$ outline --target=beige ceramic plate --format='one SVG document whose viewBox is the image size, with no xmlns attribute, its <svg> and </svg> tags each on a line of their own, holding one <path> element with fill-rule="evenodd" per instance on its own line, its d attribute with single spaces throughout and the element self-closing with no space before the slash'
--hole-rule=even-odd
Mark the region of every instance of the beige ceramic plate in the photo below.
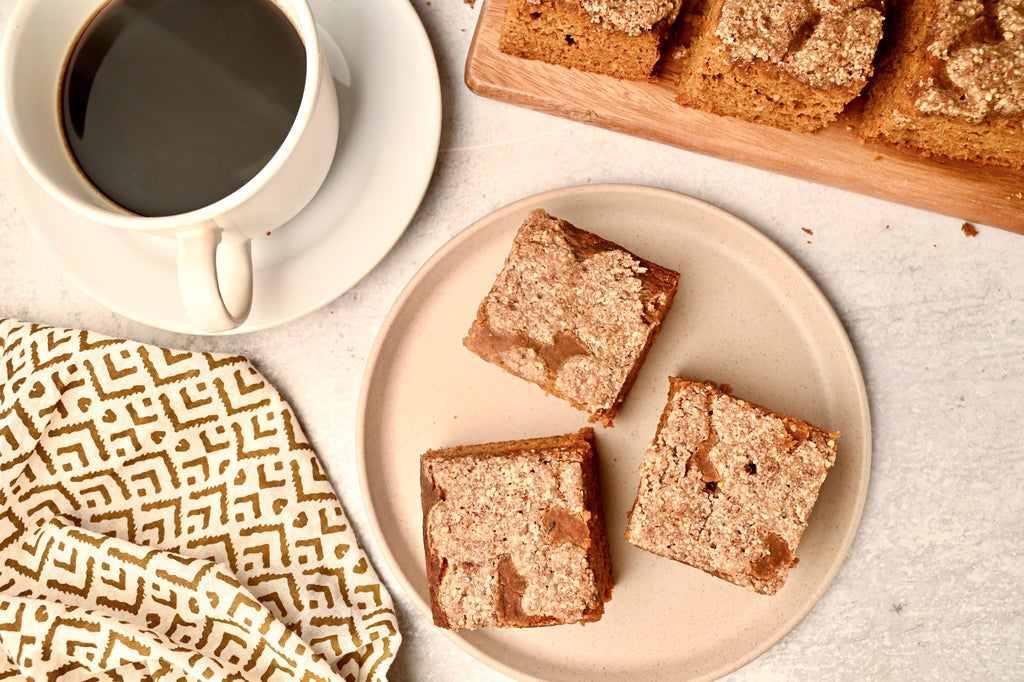
<svg viewBox="0 0 1024 682">
<path fill-rule="evenodd" d="M 855 536 L 868 486 L 871 447 L 869 407 L 858 362 L 839 319 L 812 280 L 786 253 L 746 223 L 706 203 L 664 190 L 624 185 L 590 185 L 549 192 L 515 203 L 479 221 L 448 243 L 421 269 L 392 309 L 372 351 L 362 389 L 357 442 L 361 481 L 370 522 L 390 566 L 428 619 L 427 588 L 422 547 L 418 456 L 429 448 L 573 432 L 587 423 L 584 414 L 471 354 L 460 343 L 509 248 L 514 232 L 530 209 L 539 207 L 681 273 L 679 294 L 613 429 L 596 429 L 616 585 L 602 621 L 588 625 L 453 633 L 454 642 L 501 671 L 524 680 L 679 680 L 717 677 L 745 664 L 778 641 L 809 611 L 834 578 Z M 638 550 L 623 539 L 626 517 L 638 484 L 638 468 L 666 399 L 670 374 L 731 384 L 734 394 L 842 433 L 837 462 L 826 481 L 797 554 L 801 561 L 775 597 L 756 595 L 684 565 Z"/>
</svg>

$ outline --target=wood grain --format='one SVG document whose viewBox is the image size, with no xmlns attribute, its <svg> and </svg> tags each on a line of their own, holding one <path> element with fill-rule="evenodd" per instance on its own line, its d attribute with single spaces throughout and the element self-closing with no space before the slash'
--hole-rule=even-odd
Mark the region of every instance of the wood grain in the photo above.
<svg viewBox="0 0 1024 682">
<path fill-rule="evenodd" d="M 674 102 L 679 72 L 678 62 L 667 55 L 659 65 L 657 80 L 650 82 L 633 82 L 518 58 L 501 53 L 497 47 L 501 24 L 508 0 L 484 0 L 464 70 L 467 86 L 479 95 L 731 161 L 955 217 L 1024 234 L 1024 172 L 923 155 L 882 144 L 861 141 L 856 133 L 861 105 L 855 101 L 838 121 L 816 133 L 794 133 L 681 107 Z"/>
</svg>

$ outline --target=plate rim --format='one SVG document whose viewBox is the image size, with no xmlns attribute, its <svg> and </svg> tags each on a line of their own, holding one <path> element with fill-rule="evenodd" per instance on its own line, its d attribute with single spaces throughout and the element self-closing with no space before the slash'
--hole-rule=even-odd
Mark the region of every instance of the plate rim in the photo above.
<svg viewBox="0 0 1024 682">
<path fill-rule="evenodd" d="M 66 221 L 48 219 L 58 215 L 75 221 L 75 227 L 88 230 L 93 241 L 102 243 L 105 239 L 138 240 L 141 235 L 93 223 L 59 204 L 40 187 L 6 141 L 2 146 L 15 191 L 29 229 L 50 260 L 72 283 L 92 300 L 121 317 L 150 327 L 175 333 L 200 336 L 220 336 L 239 335 L 273 328 L 300 318 L 326 306 L 354 287 L 386 258 L 416 216 L 432 180 L 440 149 L 443 113 L 443 100 L 436 55 L 422 20 L 411 3 L 400 0 L 385 0 L 359 4 L 390 19 L 393 26 L 403 26 L 419 55 L 417 71 L 425 79 L 420 82 L 424 96 L 418 113 L 422 134 L 417 137 L 425 142 L 416 155 L 422 166 L 417 183 L 406 183 L 407 206 L 396 212 L 395 227 L 364 261 L 353 263 L 348 276 L 339 281 L 317 287 L 323 291 L 291 307 L 274 304 L 265 318 L 255 323 L 252 316 L 239 327 L 222 332 L 208 332 L 196 326 L 186 317 L 183 322 L 172 315 L 158 313 L 164 306 L 158 303 L 145 309 L 152 314 L 141 314 L 136 305 L 111 293 L 112 286 L 98 284 L 87 268 L 76 266 L 74 258 L 57 246 L 67 228 Z M 320 30 L 325 30 L 320 17 L 330 11 L 336 11 L 335 0 L 311 0 L 314 18 Z M 346 216 L 359 210 L 357 203 L 348 213 L 334 216 L 328 235 L 345 225 Z M 273 272 L 289 272 L 288 264 L 284 261 L 266 269 Z M 144 254 L 145 249 L 135 248 L 136 253 L 153 258 L 153 253 Z M 318 247 L 314 244 L 302 251 L 308 252 Z M 58 223 L 65 227 L 51 227 L 49 223 Z M 36 195 L 35 201 L 29 200 L 28 195 Z M 275 293 L 267 299 L 279 298 Z M 261 269 L 257 262 L 256 273 Z"/>
<path fill-rule="evenodd" d="M 550 199 L 592 193 L 645 193 L 681 202 L 726 219 L 742 229 L 774 258 L 781 260 L 811 293 L 832 326 L 857 389 L 856 401 L 859 408 L 858 426 L 861 430 L 864 450 L 860 461 L 865 473 L 858 481 L 852 494 L 853 503 L 843 535 L 844 540 L 833 553 L 832 563 L 822 577 L 820 588 L 787 618 L 779 623 L 772 636 L 734 661 L 692 679 L 711 680 L 737 670 L 760 656 L 788 635 L 811 611 L 832 584 L 845 562 L 856 538 L 866 503 L 870 483 L 873 448 L 870 407 L 865 380 L 856 351 L 837 312 L 824 292 L 800 263 L 776 242 L 744 220 L 720 207 L 690 195 L 663 188 L 629 183 L 589 183 L 561 187 L 518 199 L 478 218 L 446 242 L 420 266 L 393 303 L 379 329 L 367 358 L 358 396 L 355 432 L 355 452 L 361 497 L 372 536 L 392 575 L 421 615 L 430 620 L 431 609 L 404 573 L 384 535 L 371 494 L 366 463 L 366 414 L 375 374 L 380 368 L 378 363 L 386 342 L 409 301 L 418 291 L 421 282 L 453 251 L 511 213 L 521 213 Z M 544 678 L 533 676 L 467 642 L 458 632 L 435 628 L 461 649 L 493 669 L 523 682 L 545 682 Z"/>
</svg>

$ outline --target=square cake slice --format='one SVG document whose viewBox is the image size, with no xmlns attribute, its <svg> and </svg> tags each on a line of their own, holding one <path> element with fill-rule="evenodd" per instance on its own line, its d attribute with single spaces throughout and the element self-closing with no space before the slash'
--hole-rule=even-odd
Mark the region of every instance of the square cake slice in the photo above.
<svg viewBox="0 0 1024 682">
<path fill-rule="evenodd" d="M 638 494 L 629 515 L 626 537 L 635 546 L 689 565 L 759 593 L 773 595 L 784 585 L 790 568 L 798 563 L 795 554 L 824 480 L 835 459 L 837 434 L 730 396 L 711 383 L 698 383 L 670 376 L 669 398 L 654 438 L 643 460 Z"/>
<path fill-rule="evenodd" d="M 882 0 L 696 0 L 695 6 L 686 13 L 683 42 L 685 49 L 677 101 L 685 106 L 790 130 L 808 132 L 827 126 L 860 93 L 873 71 L 873 60 L 882 34 L 883 14 Z"/>
<path fill-rule="evenodd" d="M 896 0 L 891 9 L 892 26 L 887 25 L 878 75 L 869 87 L 860 133 L 865 138 L 883 140 L 898 146 L 958 159 L 1015 168 L 1024 168 L 1024 11 L 1016 0 Z"/>
<path fill-rule="evenodd" d="M 421 456 L 421 485 L 424 546 L 432 612 L 435 625 L 452 630 L 486 627 L 527 627 L 599 621 L 613 588 L 597 455 L 593 445 L 593 430 L 587 427 L 576 434 L 430 450 Z"/>
<path fill-rule="evenodd" d="M 634 381 L 677 291 L 679 274 L 635 255 L 617 245 L 538 209 L 531 212 L 517 232 L 504 266 L 484 300 L 464 341 L 465 346 L 484 359 L 589 413 L 591 421 L 610 426 Z"/>
<path fill-rule="evenodd" d="M 651 80 L 664 46 L 683 0 L 618 0 L 612 3 L 605 0 L 510 0 L 499 37 L 499 50 L 514 56 L 631 80 Z"/>
</svg>

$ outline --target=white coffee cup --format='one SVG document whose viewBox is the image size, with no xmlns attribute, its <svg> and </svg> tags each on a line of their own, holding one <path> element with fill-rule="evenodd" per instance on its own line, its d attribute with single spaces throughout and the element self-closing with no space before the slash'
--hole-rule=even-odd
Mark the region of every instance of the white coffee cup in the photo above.
<svg viewBox="0 0 1024 682">
<path fill-rule="evenodd" d="M 159 217 L 141 217 L 114 204 L 85 178 L 72 157 L 63 137 L 58 93 L 68 54 L 85 25 L 109 0 L 21 0 L 10 15 L 0 54 L 0 113 L 4 134 L 16 157 L 30 175 L 48 194 L 92 223 L 178 240 L 178 279 L 185 308 L 195 325 L 206 332 L 230 331 L 244 322 L 252 305 L 253 279 L 251 240 L 286 223 L 313 198 L 329 171 L 336 147 L 339 119 L 334 83 L 320 47 L 315 22 L 306 0 L 274 0 L 294 24 L 307 54 L 304 87 L 295 120 L 278 151 L 253 178 L 237 190 L 214 203 L 186 213 Z"/>
</svg>

